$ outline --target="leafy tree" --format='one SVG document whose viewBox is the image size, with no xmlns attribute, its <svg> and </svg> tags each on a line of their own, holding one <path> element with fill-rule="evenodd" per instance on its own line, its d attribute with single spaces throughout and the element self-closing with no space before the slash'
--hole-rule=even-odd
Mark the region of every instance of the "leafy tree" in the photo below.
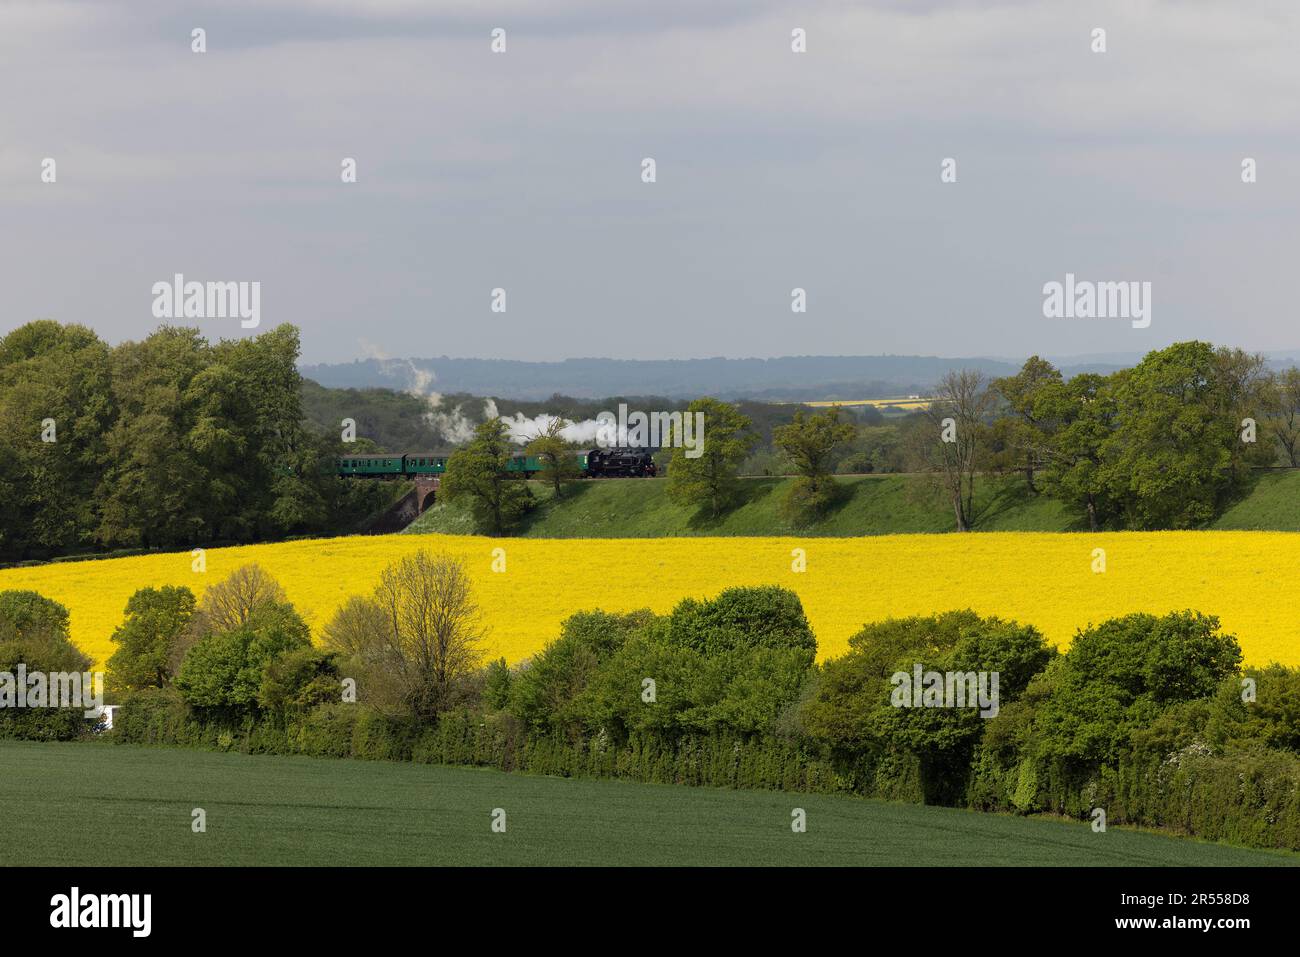
<svg viewBox="0 0 1300 957">
<path fill-rule="evenodd" d="M 106 455 L 104 438 L 115 417 L 109 382 L 110 350 L 88 328 L 43 320 L 17 328 L 0 340 L 0 550 L 13 557 L 54 555 L 91 544 L 97 498 L 95 485 Z"/>
<path fill-rule="evenodd" d="M 0 675 L 10 676 L 1 685 L 8 685 L 1 693 L 14 694 L 14 679 L 21 664 L 28 673 L 86 673 L 92 661 L 74 645 L 68 636 L 68 612 L 64 606 L 33 591 L 0 591 Z M 71 740 L 82 732 L 88 724 L 83 709 L 52 706 L 18 708 L 11 706 L 0 708 L 0 738 L 13 737 L 40 740 Z"/>
<path fill-rule="evenodd" d="M 259 707 L 278 716 L 281 721 L 304 715 L 320 705 L 340 700 L 341 685 L 336 656 L 332 653 L 309 647 L 296 647 L 270 659 L 264 666 L 257 697 Z"/>
<path fill-rule="evenodd" d="M 70 641 L 69 632 L 69 612 L 65 606 L 32 590 L 0 590 L 0 641 L 18 641 L 41 645 L 55 645 Z"/>
<path fill-rule="evenodd" d="M 673 447 L 669 463 L 667 492 L 670 499 L 680 504 L 704 507 L 713 518 L 717 518 L 734 499 L 738 485 L 737 478 L 738 469 L 759 439 L 750 430 L 751 420 L 731 405 L 713 398 L 701 398 L 692 402 L 684 415 L 694 420 L 695 413 L 703 413 L 703 433 L 695 437 L 699 444 L 694 451 L 686 448 L 675 433 L 672 440 Z"/>
<path fill-rule="evenodd" d="M 1190 704 L 1213 696 L 1227 678 L 1236 674 L 1242 657 L 1235 637 L 1220 633 L 1218 618 L 1186 610 L 1159 617 L 1139 613 L 1103 622 L 1078 632 L 1066 653 L 1052 662 L 1027 690 L 1023 707 L 1005 709 L 988 723 L 984 774 L 1016 780 L 1015 805 L 1023 810 L 1046 809 L 1079 812 L 1078 796 L 1103 767 L 1116 767 L 1122 755 L 1144 738 L 1149 748 L 1153 738 L 1175 739 L 1177 723 L 1188 721 Z"/>
<path fill-rule="evenodd" d="M 710 600 L 683 599 L 674 609 L 667 623 L 666 639 L 671 643 L 690 647 L 708 657 L 739 648 L 764 647 L 797 649 L 807 654 L 810 662 L 816 651 L 817 644 L 798 595 L 791 590 L 777 586 L 730 587 Z"/>
<path fill-rule="evenodd" d="M 164 326 L 141 343 L 125 343 L 113 352 L 113 400 L 119 414 L 106 439 L 108 464 L 98 488 L 102 515 L 95 535 L 108 545 L 153 546 L 175 542 L 201 541 L 213 533 L 212 520 L 235 499 L 241 489 L 229 487 L 229 476 L 246 446 L 238 440 L 239 425 L 223 420 L 226 448 L 211 440 L 203 447 L 191 443 L 191 434 L 199 424 L 191 387 L 210 362 L 207 345 L 197 329 Z M 244 396 L 239 383 L 228 384 L 229 402 L 239 404 Z"/>
<path fill-rule="evenodd" d="M 1067 382 L 1047 384 L 1035 400 L 1035 413 L 1039 420 L 1053 422 L 1044 475 L 1044 487 L 1048 494 L 1085 513 L 1091 531 L 1097 531 L 1112 515 L 1114 507 L 1109 474 L 1103 459 L 1103 446 L 1115 426 L 1115 400 L 1107 379 L 1096 374 L 1079 374 Z"/>
<path fill-rule="evenodd" d="M 631 637 L 647 627 L 654 617 L 645 610 L 621 615 L 596 610 L 576 613 L 563 622 L 559 637 L 523 666 L 510 683 L 509 710 L 528 726 L 535 729 L 564 730 L 575 735 L 581 728 L 584 709 L 582 696 L 599 667 L 610 659 Z"/>
<path fill-rule="evenodd" d="M 1030 492 L 1036 492 L 1035 473 L 1043 464 L 1045 447 L 1048 443 L 1048 422 L 1039 413 L 1038 402 L 1045 389 L 1062 383 L 1062 375 L 1051 363 L 1037 356 L 1031 356 L 1016 375 L 995 380 L 992 387 L 1004 399 L 1013 415 L 1003 420 L 1006 444 L 1024 475 Z"/>
<path fill-rule="evenodd" d="M 1115 427 L 1100 446 L 1107 483 L 1123 510 L 1129 528 L 1191 528 L 1208 522 L 1244 479 L 1248 466 L 1238 451 L 1242 395 L 1237 372 L 1225 373 L 1225 362 L 1208 343 L 1186 341 L 1148 354 L 1137 366 L 1114 377 Z"/>
<path fill-rule="evenodd" d="M 472 440 L 449 457 L 441 487 L 441 495 L 448 501 L 467 501 L 476 526 L 489 534 L 500 535 L 512 529 L 534 503 L 533 494 L 519 474 L 507 470 L 512 455 L 507 426 L 500 418 L 492 418 L 477 426 Z"/>
<path fill-rule="evenodd" d="M 134 593 L 127 602 L 124 621 L 110 637 L 119 647 L 108 660 L 108 668 L 119 687 L 132 690 L 148 687 L 166 687 L 174 677 L 178 650 L 189 628 L 197 603 L 192 592 L 184 586 L 163 586 L 159 588 L 143 588 Z"/>
<path fill-rule="evenodd" d="M 710 600 L 684 599 L 669 615 L 627 642 L 595 680 L 589 723 L 670 734 L 728 732 L 751 736 L 771 731 L 802 688 L 815 657 L 817 645 L 797 594 L 776 586 L 728 588 Z M 656 680 L 656 715 L 648 714 L 637 693 L 645 676 Z"/>
<path fill-rule="evenodd" d="M 174 684 L 191 707 L 211 710 L 231 716 L 255 713 L 259 703 L 259 696 L 271 664 L 291 651 L 311 648 L 308 626 L 290 605 L 281 603 L 261 604 L 247 620 L 231 630 L 211 632 L 198 640 L 187 652 Z"/>
<path fill-rule="evenodd" d="M 812 739 L 843 761 L 865 756 L 872 762 L 891 754 L 908 754 L 919 766 L 923 791 L 929 801 L 955 802 L 964 788 L 976 746 L 990 720 L 973 707 L 903 707 L 894 705 L 895 673 L 912 676 L 918 664 L 924 672 L 998 673 L 998 709 L 1020 697 L 1056 653 L 1036 629 L 993 617 L 983 618 L 968 610 L 920 618 L 894 619 L 867 625 L 849 640 L 850 653 L 821 665 L 815 690 L 803 703 L 799 716 L 801 726 Z"/>
<path fill-rule="evenodd" d="M 652 626 L 628 635 L 627 640 L 586 674 L 582 692 L 563 712 L 573 727 L 602 731 L 617 745 L 628 741 L 633 734 L 649 735 L 655 740 L 669 743 L 709 722 L 706 702 L 716 701 L 725 690 L 725 678 L 697 651 L 687 646 L 664 641 L 662 629 Z M 654 682 L 654 701 L 646 701 L 647 679 Z"/>
<path fill-rule="evenodd" d="M 1254 699 L 1248 702 L 1243 700 L 1243 682 L 1234 675 L 1221 682 L 1206 720 L 1206 738 L 1218 748 L 1239 747 L 1250 748 L 1258 745 L 1300 753 L 1300 670 L 1274 663 L 1266 667 L 1245 669 L 1241 675 L 1254 681 Z"/>
<path fill-rule="evenodd" d="M 526 453 L 539 459 L 542 467 L 538 478 L 552 486 L 557 499 L 562 495 L 564 485 L 579 478 L 580 471 L 570 443 L 562 437 L 561 433 L 570 423 L 564 418 L 557 417 L 550 420 L 545 429 L 526 446 Z"/>
<path fill-rule="evenodd" d="M 596 611 L 577 615 L 566 621 L 560 636 L 515 675 L 510 689 L 510 710 L 532 731 L 560 733 L 576 741 L 585 733 L 598 733 L 616 744 L 626 743 L 634 732 L 651 735 L 668 744 L 685 734 L 729 733 L 750 736 L 770 732 L 804 686 L 817 647 L 797 597 L 783 588 L 733 588 L 709 601 L 683 601 L 667 619 L 642 611 L 620 616 Z"/>
<path fill-rule="evenodd" d="M 483 694 L 483 699 L 490 709 L 499 711 L 505 709 L 509 703 L 514 676 L 505 658 L 501 657 L 490 663 L 485 670 Z"/>
<path fill-rule="evenodd" d="M 841 421 L 839 409 L 833 407 L 822 413 L 807 415 L 801 411 L 795 413 L 792 423 L 773 429 L 773 443 L 789 460 L 799 476 L 787 494 L 786 507 L 794 515 L 804 517 L 814 516 L 824 511 L 832 501 L 836 487 L 832 474 L 832 460 L 837 449 L 853 439 L 856 429 L 851 422 Z"/>
</svg>

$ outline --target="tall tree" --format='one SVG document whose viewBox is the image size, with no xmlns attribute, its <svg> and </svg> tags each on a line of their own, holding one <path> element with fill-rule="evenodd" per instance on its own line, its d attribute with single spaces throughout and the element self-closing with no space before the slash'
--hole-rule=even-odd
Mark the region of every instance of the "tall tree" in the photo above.
<svg viewBox="0 0 1300 957">
<path fill-rule="evenodd" d="M 1128 528 L 1190 528 L 1208 522 L 1245 478 L 1247 466 L 1239 448 L 1243 390 L 1236 370 L 1225 371 L 1222 359 L 1208 343 L 1190 341 L 1149 353 L 1135 368 L 1115 374 L 1115 427 L 1102 445 L 1102 459 L 1110 488 L 1124 510 Z"/>
<path fill-rule="evenodd" d="M 930 427 L 913 433 L 916 444 L 914 451 L 922 466 L 936 476 L 952 507 L 957 531 L 969 531 L 974 524 L 976 479 L 986 449 L 985 438 L 986 421 L 993 406 L 993 396 L 982 372 L 964 369 L 947 372 L 936 387 L 934 400 L 924 411 Z"/>
<path fill-rule="evenodd" d="M 116 687 L 132 690 L 148 687 L 163 687 L 171 682 L 179 658 L 177 651 L 189 627 L 196 606 L 195 595 L 185 586 L 163 586 L 159 588 L 142 588 L 132 595 L 125 608 L 125 619 L 110 638 L 118 647 L 108 661 L 108 669 Z"/>
<path fill-rule="evenodd" d="M 1045 388 L 1062 382 L 1061 372 L 1049 362 L 1035 355 L 1030 357 L 1016 375 L 998 379 L 993 382 L 993 388 L 1006 402 L 1011 412 L 1003 432 L 1003 437 L 1019 468 L 1024 473 L 1029 492 L 1036 492 L 1035 473 L 1042 466 L 1047 443 L 1046 424 L 1035 411 L 1038 399 Z"/>
<path fill-rule="evenodd" d="M 1267 430 L 1280 448 L 1288 464 L 1293 468 L 1300 467 L 1300 370 L 1293 366 L 1284 370 L 1273 380 L 1269 394 Z"/>
<path fill-rule="evenodd" d="M 1098 374 L 1080 374 L 1065 382 L 1051 383 L 1042 390 L 1035 402 L 1035 413 L 1039 420 L 1051 423 L 1046 463 L 1043 473 L 1045 490 L 1054 497 L 1085 512 L 1091 531 L 1098 531 L 1111 516 L 1112 498 L 1102 455 L 1102 446 L 1115 426 L 1115 404 L 1109 381 Z"/>
<path fill-rule="evenodd" d="M 1214 351 L 1216 413 L 1233 425 L 1238 437 L 1230 446 L 1230 483 L 1233 491 L 1245 482 L 1252 466 L 1273 464 L 1276 457 L 1272 443 L 1258 441 L 1269 412 L 1272 376 L 1262 355 L 1249 353 L 1237 348 L 1219 347 Z M 1254 434 L 1249 442 L 1242 439 L 1248 421 L 1254 423 Z"/>
<path fill-rule="evenodd" d="M 449 501 L 466 501 L 479 529 L 493 535 L 507 533 L 534 504 L 532 492 L 522 478 L 522 473 L 511 473 L 508 468 L 513 452 L 507 426 L 498 416 L 478 425 L 472 440 L 449 457 L 441 487 L 442 496 Z"/>
<path fill-rule="evenodd" d="M 383 572 L 372 598 L 353 601 L 339 611 L 325 630 L 327 645 L 346 657 L 350 665 L 360 670 L 359 689 L 366 702 L 384 713 L 430 721 L 453 704 L 458 684 L 479 668 L 483 634 L 467 568 L 459 558 L 420 550 L 389 565 Z"/>
<path fill-rule="evenodd" d="M 563 438 L 562 431 L 571 423 L 562 417 L 554 417 L 526 447 L 526 453 L 538 458 L 542 466 L 539 478 L 551 486 L 557 499 L 562 495 L 564 485 L 579 478 L 579 467 L 573 453 L 573 445 Z"/>
<path fill-rule="evenodd" d="M 22 326 L 0 339 L 0 550 L 12 557 L 44 557 L 91 545 L 97 502 L 96 483 L 106 461 L 105 436 L 113 425 L 114 407 L 110 389 L 110 349 L 87 328 L 44 320 Z"/>
<path fill-rule="evenodd" d="M 856 430 L 852 423 L 840 420 L 840 409 L 833 407 L 822 413 L 806 414 L 802 411 L 796 412 L 790 424 L 773 429 L 773 443 L 785 455 L 798 475 L 787 496 L 786 507 L 798 516 L 811 516 L 823 511 L 831 502 L 836 485 L 832 476 L 832 458 L 836 450 L 854 438 Z"/>
<path fill-rule="evenodd" d="M 164 326 L 140 343 L 125 343 L 113 353 L 113 394 L 119 417 L 107 437 L 109 463 L 97 490 L 102 512 L 96 534 L 105 545 L 156 546 L 179 542 L 202 541 L 213 532 L 204 520 L 213 513 L 204 503 L 211 494 L 208 465 L 188 441 L 196 416 L 187 396 L 192 382 L 209 364 L 208 346 L 196 329 Z M 225 477 L 213 476 L 219 488 Z"/>
<path fill-rule="evenodd" d="M 668 466 L 667 496 L 676 503 L 706 508 L 712 517 L 717 518 L 733 500 L 738 486 L 737 475 L 740 466 L 759 439 L 751 430 L 751 420 L 732 405 L 713 398 L 701 398 L 692 402 L 682 417 L 696 422 L 696 412 L 703 415 L 703 432 L 696 436 L 696 449 L 687 449 L 682 436 L 675 431 L 671 439 L 673 446 Z"/>
</svg>

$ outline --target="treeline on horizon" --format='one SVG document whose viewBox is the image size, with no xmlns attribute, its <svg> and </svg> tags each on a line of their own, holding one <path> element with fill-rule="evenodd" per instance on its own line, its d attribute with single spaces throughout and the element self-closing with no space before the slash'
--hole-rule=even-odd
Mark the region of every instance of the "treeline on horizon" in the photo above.
<svg viewBox="0 0 1300 957">
<path fill-rule="evenodd" d="M 1262 356 L 1192 340 L 1150 352 L 1135 366 L 1108 374 L 1080 373 L 1068 378 L 1048 361 L 1031 356 L 1016 375 L 991 379 L 972 369 L 945 373 L 932 392 L 930 406 L 905 418 L 856 427 L 835 442 L 832 424 L 843 417 L 834 409 L 806 417 L 794 441 L 778 429 L 774 447 L 805 483 L 818 484 L 831 472 L 916 472 L 928 474 L 951 508 L 956 531 L 977 528 L 976 486 L 992 477 L 1014 478 L 1024 495 L 1057 499 L 1092 530 L 1190 529 L 1205 526 L 1250 488 L 1254 469 L 1300 466 L 1300 369 L 1271 370 Z M 821 511 L 835 507 L 837 498 L 830 493 L 815 501 Z M 821 462 L 809 466 L 807 450 L 816 450 Z"/>
<path fill-rule="evenodd" d="M 1092 530 L 1198 528 L 1248 491 L 1253 468 L 1300 464 L 1300 369 L 1271 370 L 1261 356 L 1199 342 L 1183 342 L 1152 352 L 1131 369 L 1067 376 L 1035 356 L 1015 375 L 990 380 L 977 370 L 952 370 L 933 388 L 929 409 L 901 415 L 863 406 L 811 411 L 803 406 L 703 398 L 690 403 L 641 397 L 582 400 L 557 395 L 542 403 L 455 395 L 436 398 L 381 389 L 329 390 L 300 377 L 298 331 L 288 324 L 254 337 L 209 344 L 197 329 L 164 326 L 143 340 L 110 347 L 86 327 L 42 320 L 17 328 L 0 342 L 0 561 L 40 560 L 76 554 L 274 540 L 290 536 L 348 533 L 393 500 L 391 484 L 337 478 L 333 459 L 340 453 L 485 446 L 459 484 L 489 491 L 468 494 L 482 532 L 507 535 L 532 501 L 505 471 L 509 454 L 522 450 L 496 424 L 483 434 L 493 415 L 532 420 L 545 413 L 583 422 L 625 400 L 633 410 L 707 412 L 704 456 L 693 460 L 666 449 L 659 456 L 677 501 L 717 516 L 742 501 L 736 480 L 743 475 L 796 474 L 785 507 L 794 524 L 813 523 L 846 501 L 835 474 L 924 472 L 949 505 L 957 531 L 978 527 L 975 486 L 995 475 L 1020 483 L 1022 494 L 1058 499 Z M 344 444 L 339 428 L 346 417 L 357 422 L 357 442 Z M 500 500 L 516 500 L 500 521 Z"/>
<path fill-rule="evenodd" d="M 952 505 L 959 531 L 971 527 L 975 484 L 984 472 L 1022 475 L 1028 492 L 1048 494 L 1086 518 L 1091 529 L 1180 529 L 1204 526 L 1247 489 L 1253 468 L 1300 465 L 1300 369 L 1270 370 L 1262 356 L 1191 340 L 1148 353 L 1136 366 L 1104 375 L 1083 372 L 1068 379 L 1047 361 L 1032 356 L 1015 376 L 988 380 L 978 373 L 960 369 L 943 376 L 919 427 L 941 432 L 950 423 L 956 441 L 934 443 L 923 432 L 907 443 L 913 459 L 938 476 Z"/>
<path fill-rule="evenodd" d="M 1271 371 L 1260 356 L 1193 340 L 1153 351 L 1134 367 L 1106 375 L 1083 373 L 1067 378 L 1047 361 L 1032 356 L 1016 375 L 990 380 L 976 370 L 954 370 L 941 377 L 925 409 L 893 423 L 861 424 L 843 407 L 789 409 L 787 421 L 755 423 L 740 405 L 706 397 L 688 403 L 685 412 L 704 419 L 703 448 L 666 447 L 660 454 L 670 500 L 714 521 L 746 501 L 739 479 L 760 459 L 795 479 L 787 488 L 781 508 L 794 526 L 811 525 L 847 504 L 849 489 L 833 477 L 846 472 L 912 472 L 926 474 L 948 503 L 957 532 L 977 528 L 977 487 L 992 477 L 1016 477 L 1022 495 L 1057 499 L 1093 531 L 1203 528 L 1250 489 L 1255 468 L 1296 467 L 1300 458 L 1300 370 Z M 512 533 L 536 502 L 508 466 L 510 449 L 500 418 L 477 425 L 474 438 L 449 458 L 443 498 L 468 498 L 477 531 L 496 535 Z M 542 478 L 552 482 L 557 498 L 576 476 L 557 473 L 555 450 L 539 440 L 527 448 L 543 457 Z"/>
<path fill-rule="evenodd" d="M 1147 827 L 1250 846 L 1300 850 L 1300 670 L 1275 665 L 1243 668 L 1239 644 L 1213 617 L 1193 611 L 1129 615 L 1089 625 L 1060 653 L 1034 627 L 965 610 L 869 623 L 850 639 L 846 654 L 816 663 L 817 643 L 796 593 L 776 586 L 730 588 L 707 600 L 684 599 L 669 613 L 584 611 L 571 616 L 541 652 L 516 666 L 483 660 L 483 630 L 463 562 L 445 555 L 418 551 L 386 567 L 370 594 L 352 596 L 323 628 L 318 647 L 280 586 L 256 565 L 244 566 L 197 597 L 185 587 L 143 588 L 129 600 L 108 666 L 108 696 L 120 704 L 109 741 L 246 752 L 460 764 L 575 777 L 613 777 L 662 783 L 834 793 L 1020 814 L 1045 813 Z M 86 663 L 67 637 L 67 610 L 30 591 L 0 593 L 0 671 L 73 669 Z M 953 706 L 937 697 L 898 698 L 899 679 L 919 671 L 940 674 L 998 674 L 996 705 Z M 94 736 L 80 709 L 0 709 L 0 736 L 59 741 Z"/>
<path fill-rule="evenodd" d="M 383 504 L 384 489 L 337 479 L 332 460 L 341 448 L 339 434 L 310 429 L 302 411 L 298 329 L 288 324 L 254 337 L 210 344 L 197 329 L 164 326 L 142 341 L 109 346 L 87 327 L 44 320 L 27 324 L 0 338 L 0 560 L 45 558 L 97 549 L 155 548 L 243 542 L 346 530 Z"/>
</svg>

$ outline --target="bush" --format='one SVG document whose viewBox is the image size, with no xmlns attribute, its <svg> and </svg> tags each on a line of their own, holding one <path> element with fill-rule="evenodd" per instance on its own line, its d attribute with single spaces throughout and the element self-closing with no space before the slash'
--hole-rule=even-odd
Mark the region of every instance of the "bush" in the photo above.
<svg viewBox="0 0 1300 957">
<path fill-rule="evenodd" d="M 292 651 L 311 648 L 308 627 L 289 604 L 272 604 L 257 608 L 245 624 L 229 631 L 212 633 L 200 639 L 187 652 L 175 684 L 189 705 L 214 713 L 221 712 L 229 716 L 248 714 L 256 708 L 270 666 L 280 657 Z"/>
<path fill-rule="evenodd" d="M 114 718 L 113 738 L 116 743 L 144 744 L 197 745 L 201 740 L 201 732 L 193 721 L 190 709 L 179 692 L 173 688 L 147 688 L 133 692 L 125 697 Z"/>
<path fill-rule="evenodd" d="M 70 740 L 88 731 L 94 719 L 86 719 L 84 707 L 17 707 L 20 667 L 24 678 L 38 672 L 48 675 L 59 673 L 79 673 L 84 686 L 91 660 L 71 642 L 68 633 L 69 614 L 64 606 L 33 591 L 2 591 L 0 595 L 0 703 L 0 738 L 19 738 L 35 740 Z M 52 695 L 55 689 L 47 683 L 47 693 Z"/>
<path fill-rule="evenodd" d="M 977 745 L 994 719 L 975 707 L 913 707 L 895 696 L 902 683 L 893 678 L 901 673 L 909 687 L 917 665 L 923 673 L 989 673 L 987 690 L 992 692 L 992 672 L 999 676 L 994 704 L 999 713 L 1025 693 L 1033 677 L 1056 655 L 1036 629 L 995 618 L 982 618 L 969 610 L 921 618 L 892 619 L 865 627 L 850 639 L 850 653 L 822 664 L 814 691 L 800 707 L 799 722 L 805 733 L 832 757 L 847 761 L 867 759 L 868 765 L 907 754 L 915 759 L 925 800 L 957 804 L 966 792 Z M 910 695 L 920 695 L 923 689 L 913 688 Z"/>
<path fill-rule="evenodd" d="M 668 620 L 667 641 L 693 649 L 707 657 L 741 648 L 762 647 L 800 649 L 815 657 L 817 644 L 797 594 L 791 590 L 775 586 L 729 588 L 712 600 L 702 601 L 688 598 L 677 604 Z"/>
<path fill-rule="evenodd" d="M 581 729 L 584 706 L 583 694 L 599 666 L 610 659 L 632 635 L 649 626 L 655 617 L 645 610 L 622 615 L 596 611 L 576 613 L 562 624 L 560 636 L 529 662 L 510 682 L 509 711 L 531 729 L 565 731 L 576 734 Z"/>
</svg>

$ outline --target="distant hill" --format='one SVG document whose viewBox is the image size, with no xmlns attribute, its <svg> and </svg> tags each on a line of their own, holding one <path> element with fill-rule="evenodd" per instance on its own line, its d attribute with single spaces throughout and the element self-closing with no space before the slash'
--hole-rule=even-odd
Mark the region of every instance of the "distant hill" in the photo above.
<svg viewBox="0 0 1300 957">
<path fill-rule="evenodd" d="M 466 393 L 530 400 L 544 399 L 556 393 L 582 398 L 638 394 L 690 399 L 705 394 L 727 399 L 744 398 L 784 401 L 867 398 L 926 393 L 946 371 L 970 367 L 993 377 L 1014 374 L 1021 362 L 1009 359 L 887 356 L 794 356 L 769 359 L 710 358 L 679 360 L 634 360 L 579 358 L 548 362 L 464 358 L 362 359 L 351 363 L 307 365 L 302 368 L 303 375 L 329 388 L 384 387 L 428 393 Z M 1063 371 L 1070 375 L 1085 371 L 1106 373 L 1138 361 L 1136 354 L 1130 362 L 1061 361 Z"/>
</svg>

